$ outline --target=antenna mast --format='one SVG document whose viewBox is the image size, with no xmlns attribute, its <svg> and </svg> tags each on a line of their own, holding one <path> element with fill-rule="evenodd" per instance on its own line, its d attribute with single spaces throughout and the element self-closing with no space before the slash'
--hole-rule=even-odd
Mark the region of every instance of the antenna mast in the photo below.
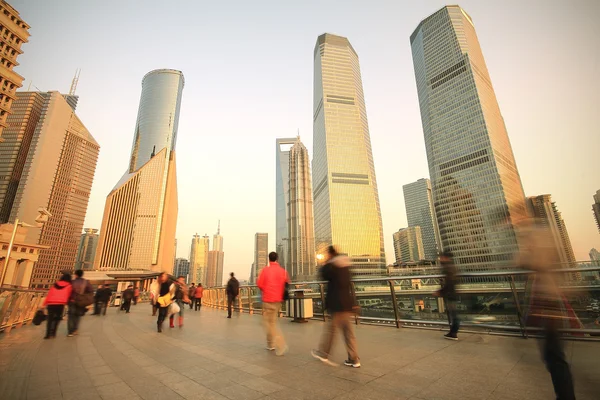
<svg viewBox="0 0 600 400">
<path fill-rule="evenodd" d="M 77 69 L 75 73 L 75 75 L 72 81 L 72 83 L 68 94 L 74 96 L 77 86 L 81 70 L 82 69 Z"/>
</svg>

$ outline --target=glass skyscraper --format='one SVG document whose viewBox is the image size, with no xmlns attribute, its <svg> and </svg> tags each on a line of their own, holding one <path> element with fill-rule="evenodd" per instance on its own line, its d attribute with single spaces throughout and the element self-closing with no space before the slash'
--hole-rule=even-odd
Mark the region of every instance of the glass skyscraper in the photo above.
<svg viewBox="0 0 600 400">
<path fill-rule="evenodd" d="M 460 6 L 446 6 L 421 22 L 410 37 L 411 46 L 435 208 L 443 249 L 454 252 L 456 264 L 463 270 L 470 271 L 492 270 L 510 265 L 518 246 L 512 223 L 527 216 L 524 193 L 510 143 L 472 20 Z"/>
<path fill-rule="evenodd" d="M 424 254 L 425 259 L 430 260 L 436 260 L 440 242 L 439 233 L 433 205 L 433 198 L 430 180 L 423 178 L 409 184 L 404 185 L 403 189 L 408 226 L 411 227 L 420 227 L 422 238 Z"/>
<path fill-rule="evenodd" d="M 313 169 L 315 232 L 316 252 L 322 255 L 328 245 L 336 245 L 342 253 L 351 257 L 354 275 L 379 275 L 385 273 L 385 255 L 380 208 L 358 56 L 347 38 L 325 33 L 318 37 L 314 52 L 313 142 Z"/>
<path fill-rule="evenodd" d="M 279 257 L 279 262 L 281 266 L 287 269 L 291 276 L 287 258 L 289 257 L 288 209 L 289 197 L 289 155 L 291 146 L 295 143 L 296 138 L 280 138 L 276 140 L 276 251 Z"/>
</svg>

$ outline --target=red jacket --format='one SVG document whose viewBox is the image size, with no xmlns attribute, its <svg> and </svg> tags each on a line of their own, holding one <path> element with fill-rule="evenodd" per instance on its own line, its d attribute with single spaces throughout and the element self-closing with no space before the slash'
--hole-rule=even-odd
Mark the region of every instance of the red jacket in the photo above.
<svg viewBox="0 0 600 400">
<path fill-rule="evenodd" d="M 196 287 L 194 295 L 195 298 L 202 298 L 203 296 L 203 287 L 199 287 L 201 286 L 197 287 Z"/>
<path fill-rule="evenodd" d="M 69 282 L 63 281 L 57 281 L 50 289 L 44 301 L 44 306 L 49 305 L 68 305 L 72 290 L 72 286 Z"/>
<path fill-rule="evenodd" d="M 287 273 L 277 262 L 270 262 L 270 264 L 262 269 L 258 278 L 257 285 L 262 292 L 262 298 L 263 302 L 270 303 L 282 302 L 284 293 L 285 283 L 290 281 L 289 280 Z"/>
</svg>

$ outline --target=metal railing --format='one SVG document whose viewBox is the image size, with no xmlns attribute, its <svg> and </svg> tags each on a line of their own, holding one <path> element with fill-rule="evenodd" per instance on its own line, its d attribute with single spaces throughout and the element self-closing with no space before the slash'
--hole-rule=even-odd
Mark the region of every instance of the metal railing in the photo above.
<svg viewBox="0 0 600 400">
<path fill-rule="evenodd" d="M 0 288 L 0 331 L 7 333 L 14 327 L 19 327 L 31 321 L 37 309 L 42 305 L 47 293 L 46 291 L 41 291 L 25 289 Z"/>
<path fill-rule="evenodd" d="M 459 300 L 457 305 L 462 331 L 521 336 L 525 338 L 539 332 L 539 328 L 526 326 L 532 277 L 536 272 L 520 270 L 514 271 L 460 273 L 459 280 L 467 282 L 458 285 Z M 356 317 L 356 324 L 361 323 L 410 328 L 445 330 L 450 322 L 443 299 L 433 295 L 444 275 L 438 274 L 352 279 L 352 286 L 361 310 Z M 554 270 L 557 274 L 579 274 L 596 278 L 588 280 L 566 280 L 561 287 L 580 324 L 578 328 L 566 327 L 562 330 L 575 338 L 600 339 L 600 280 L 597 275 L 600 265 L 587 268 L 566 268 Z M 314 318 L 326 320 L 327 316 L 324 307 L 327 282 L 322 281 L 292 282 L 291 287 L 309 289 L 304 296 L 313 300 Z M 240 293 L 234 304 L 234 310 L 251 314 L 263 312 L 259 288 L 253 285 L 240 286 Z M 204 290 L 203 305 L 219 309 L 227 309 L 226 287 L 212 287 Z M 473 279 L 481 281 L 472 284 Z"/>
</svg>

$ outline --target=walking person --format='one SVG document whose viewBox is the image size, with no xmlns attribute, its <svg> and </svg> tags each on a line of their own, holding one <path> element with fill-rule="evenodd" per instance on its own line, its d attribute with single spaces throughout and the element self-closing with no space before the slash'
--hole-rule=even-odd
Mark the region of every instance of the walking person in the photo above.
<svg viewBox="0 0 600 400">
<path fill-rule="evenodd" d="M 191 309 L 193 309 L 195 301 L 195 292 L 196 288 L 195 283 L 192 283 L 190 287 L 189 286 L 188 296 L 191 301 L 190 300 L 189 307 Z"/>
<path fill-rule="evenodd" d="M 104 287 L 101 283 L 98 287 L 94 296 L 94 311 L 92 315 L 100 315 L 100 297 L 101 297 L 104 290 Z"/>
<path fill-rule="evenodd" d="M 99 299 L 100 301 L 100 313 L 104 316 L 106 315 L 107 309 L 111 299 L 112 295 L 112 290 L 109 285 L 105 285 Z"/>
<path fill-rule="evenodd" d="M 453 254 L 449 251 L 445 251 L 440 254 L 440 263 L 444 277 L 441 289 L 434 293 L 434 296 L 443 298 L 449 318 L 450 325 L 450 330 L 444 337 L 445 339 L 458 341 L 458 333 L 460 325 L 460 320 L 458 316 L 457 306 L 458 296 L 456 290 L 457 281 L 456 270 L 453 259 Z"/>
<path fill-rule="evenodd" d="M 227 297 L 228 317 L 226 318 L 231 318 L 232 314 L 233 303 L 239 294 L 239 282 L 235 277 L 233 272 L 230 273 L 230 278 L 227 284 L 226 289 Z"/>
<path fill-rule="evenodd" d="M 356 301 L 351 286 L 350 261 L 347 256 L 339 254 L 335 247 L 328 246 L 325 265 L 319 269 L 319 273 L 322 279 L 327 281 L 327 292 L 325 300 L 325 306 L 330 315 L 328 323 L 324 328 L 318 350 L 312 350 L 311 354 L 316 358 L 329 365 L 337 365 L 329 360 L 331 349 L 335 339 L 336 331 L 341 330 L 343 334 L 348 357 L 344 362 L 346 366 L 357 368 L 361 366 L 351 319 L 355 311 Z"/>
<path fill-rule="evenodd" d="M 123 301 L 121 305 L 120 310 L 125 310 L 128 314 L 130 311 L 131 304 L 135 296 L 134 297 L 134 292 L 133 285 L 129 285 L 122 295 Z"/>
<path fill-rule="evenodd" d="M 83 278 L 84 270 L 76 270 L 75 273 L 76 277 L 72 282 L 71 298 L 69 303 L 68 316 L 68 338 L 78 334 L 78 330 L 81 317 L 85 314 L 87 306 L 93 304 L 93 288 L 88 280 Z"/>
<path fill-rule="evenodd" d="M 284 294 L 285 285 L 289 280 L 287 273 L 277 262 L 279 256 L 274 252 L 269 253 L 269 265 L 265 266 L 260 273 L 257 281 L 257 285 L 262 293 L 263 324 L 266 332 L 267 340 L 267 350 L 271 351 L 275 350 L 278 357 L 283 355 L 289 350 L 278 324 L 278 320 Z"/>
<path fill-rule="evenodd" d="M 133 305 L 137 305 L 137 303 L 139 299 L 140 293 L 139 287 L 136 286 L 134 289 Z"/>
<path fill-rule="evenodd" d="M 169 281 L 168 276 L 166 272 L 161 272 L 156 283 L 152 285 L 153 304 L 158 312 L 157 327 L 158 333 L 162 332 L 162 326 L 168 314 L 168 306 L 172 303 L 175 290 L 175 285 Z"/>
<path fill-rule="evenodd" d="M 50 289 L 45 299 L 43 304 L 47 309 L 47 320 L 46 335 L 44 339 L 54 338 L 56 335 L 56 331 L 59 323 L 63 316 L 65 305 L 69 304 L 72 292 L 71 275 L 66 272 Z"/>
<path fill-rule="evenodd" d="M 188 295 L 188 289 L 185 284 L 185 277 L 179 276 L 174 284 L 175 288 L 174 301 L 179 306 L 180 310 L 178 313 L 178 324 L 179 328 L 183 328 L 183 313 L 185 304 L 190 302 Z M 170 328 L 174 328 L 174 320 L 175 314 L 171 314 L 169 319 L 170 321 Z"/>
<path fill-rule="evenodd" d="M 201 308 L 202 304 L 203 291 L 203 287 L 201 283 L 200 282 L 196 288 L 195 287 L 194 299 L 195 311 L 197 311 Z"/>
</svg>

